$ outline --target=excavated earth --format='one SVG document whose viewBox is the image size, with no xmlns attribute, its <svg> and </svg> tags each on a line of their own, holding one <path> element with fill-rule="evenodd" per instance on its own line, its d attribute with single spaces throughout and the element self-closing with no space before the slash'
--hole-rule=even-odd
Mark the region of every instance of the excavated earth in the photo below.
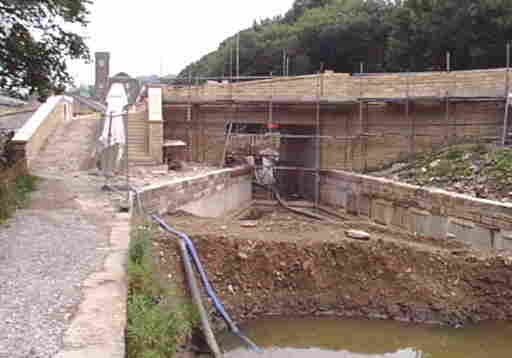
<svg viewBox="0 0 512 358">
<path fill-rule="evenodd" d="M 182 213 L 167 216 L 166 221 L 172 226 L 188 234 L 195 244 L 212 283 L 227 309 L 237 321 L 242 322 L 268 316 L 332 316 L 383 319 L 441 324 L 455 326 L 486 320 L 512 320 L 512 251 L 485 251 L 472 249 L 459 242 L 416 237 L 348 217 L 337 222 L 320 222 L 274 207 L 252 209 L 242 214 L 246 220 L 233 216 L 219 219 L 201 218 Z M 175 238 L 162 232 L 154 242 L 154 255 L 162 277 L 176 283 L 178 291 L 186 296 L 182 264 Z M 372 235 L 369 241 L 350 239 L 346 234 L 347 229 L 364 230 Z"/>
</svg>

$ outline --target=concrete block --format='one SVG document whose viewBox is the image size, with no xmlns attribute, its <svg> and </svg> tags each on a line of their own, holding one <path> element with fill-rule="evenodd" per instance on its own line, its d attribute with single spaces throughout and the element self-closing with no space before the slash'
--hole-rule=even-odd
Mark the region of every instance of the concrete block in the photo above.
<svg viewBox="0 0 512 358">
<path fill-rule="evenodd" d="M 384 200 L 374 200 L 372 203 L 372 219 L 378 223 L 385 225 L 388 225 L 392 223 L 394 214 L 394 208 L 391 202 Z"/>
<path fill-rule="evenodd" d="M 409 209 L 406 207 L 399 206 L 395 206 L 393 211 L 392 213 L 392 217 L 391 224 L 402 229 L 409 229 L 410 225 L 410 216 Z"/>
<path fill-rule="evenodd" d="M 365 195 L 359 195 L 358 198 L 358 211 L 359 215 L 364 215 L 362 216 L 370 217 L 371 207 L 371 199 L 369 196 Z"/>
<path fill-rule="evenodd" d="M 496 247 L 494 248 L 501 249 L 512 249 L 512 231 L 505 231 L 496 235 Z"/>
<path fill-rule="evenodd" d="M 481 248 L 485 249 L 492 248 L 493 235 L 492 231 L 486 228 L 477 225 L 471 222 L 459 219 L 449 218 L 448 224 L 447 231 L 456 235 L 457 240 L 462 241 L 476 248 Z"/>
</svg>

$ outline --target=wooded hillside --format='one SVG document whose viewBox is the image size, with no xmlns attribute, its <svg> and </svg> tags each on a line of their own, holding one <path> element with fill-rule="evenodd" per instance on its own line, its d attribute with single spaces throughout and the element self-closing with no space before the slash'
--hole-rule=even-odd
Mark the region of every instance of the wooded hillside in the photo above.
<svg viewBox="0 0 512 358">
<path fill-rule="evenodd" d="M 285 72 L 284 57 L 289 57 L 289 75 L 298 75 L 318 72 L 321 68 L 342 72 L 359 72 L 361 61 L 364 65 L 364 72 L 417 71 L 445 69 L 447 51 L 451 52 L 451 69 L 455 70 L 502 67 L 506 66 L 506 42 L 512 39 L 512 0 L 295 0 L 291 9 L 284 15 L 254 23 L 253 27 L 240 31 L 240 75 L 281 75 Z M 179 76 L 227 76 L 236 74 L 235 67 L 236 34 L 221 42 L 218 49 L 186 67 Z"/>
</svg>

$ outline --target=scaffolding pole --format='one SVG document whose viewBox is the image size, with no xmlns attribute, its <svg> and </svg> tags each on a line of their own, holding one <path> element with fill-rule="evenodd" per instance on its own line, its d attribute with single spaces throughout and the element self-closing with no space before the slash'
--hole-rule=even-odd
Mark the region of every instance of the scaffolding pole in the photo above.
<svg viewBox="0 0 512 358">
<path fill-rule="evenodd" d="M 192 110 L 192 78 L 190 70 L 189 72 L 188 90 L 187 117 L 187 132 L 188 148 L 187 152 L 188 160 L 191 161 L 192 159 L 192 134 L 191 130 Z"/>
<path fill-rule="evenodd" d="M 448 129 L 450 125 L 449 102 L 449 96 L 448 89 L 445 94 L 444 103 L 445 101 L 445 120 L 447 128 Z M 446 52 L 446 67 L 447 75 L 449 75 L 451 68 L 451 54 L 450 52 Z"/>
<path fill-rule="evenodd" d="M 406 75 L 406 96 L 405 107 L 406 123 L 411 123 L 410 147 L 410 149 L 411 155 L 415 153 L 416 148 L 415 147 L 415 134 L 416 136 L 415 120 L 414 116 L 410 117 L 410 103 L 409 101 L 410 95 L 409 70 Z"/>
<path fill-rule="evenodd" d="M 274 128 L 273 119 L 273 104 L 274 94 L 275 96 L 274 90 L 275 90 L 273 81 L 271 82 L 270 97 L 268 105 L 268 116 L 267 131 Z M 270 75 L 272 79 L 272 72 Z"/>
<path fill-rule="evenodd" d="M 511 46 L 510 42 L 507 42 L 506 49 L 506 78 L 505 93 L 505 97 L 507 97 L 510 89 L 509 87 L 510 75 L 510 54 Z"/>
<path fill-rule="evenodd" d="M 320 132 L 320 99 L 323 92 L 323 77 L 321 73 L 319 73 L 317 79 L 317 92 L 316 115 L 316 125 L 315 132 L 316 136 L 315 141 L 315 156 L 316 154 L 315 163 L 316 161 L 315 170 L 315 208 L 319 208 L 320 194 L 320 162 L 321 158 L 320 137 L 321 133 Z"/>
</svg>

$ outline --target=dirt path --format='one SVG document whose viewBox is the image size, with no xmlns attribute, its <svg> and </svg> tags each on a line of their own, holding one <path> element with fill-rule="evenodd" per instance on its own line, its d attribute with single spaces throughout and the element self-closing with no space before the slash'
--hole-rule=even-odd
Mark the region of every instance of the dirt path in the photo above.
<svg viewBox="0 0 512 358">
<path fill-rule="evenodd" d="M 65 124 L 54 133 L 31 169 L 34 175 L 42 177 L 29 208 L 21 210 L 4 226 L 0 227 L 0 323 L 0 358 L 52 357 L 62 348 L 64 332 L 69 325 L 81 300 L 81 286 L 84 279 L 93 272 L 101 269 L 108 250 L 111 227 L 110 221 L 115 214 L 107 194 L 101 192 L 101 178 L 88 175 L 83 169 L 87 166 L 94 141 L 96 120 L 80 119 Z"/>
</svg>

